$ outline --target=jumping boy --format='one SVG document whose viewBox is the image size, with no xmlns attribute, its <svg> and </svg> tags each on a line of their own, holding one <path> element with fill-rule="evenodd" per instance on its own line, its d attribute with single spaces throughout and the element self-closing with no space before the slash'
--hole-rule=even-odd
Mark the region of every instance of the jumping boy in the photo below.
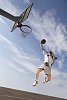
<svg viewBox="0 0 67 100">
<path fill-rule="evenodd" d="M 44 79 L 43 83 L 44 81 L 44 83 L 50 81 L 51 79 L 51 67 L 53 64 L 55 59 L 56 59 L 58 58 L 54 56 L 56 55 L 52 52 L 54 51 L 50 51 L 48 52 L 44 49 L 43 44 L 47 43 L 46 42 L 46 40 L 44 39 L 42 39 L 40 45 L 41 43 L 42 54 L 43 52 L 44 58 L 44 62 L 38 69 L 36 73 L 36 75 L 35 79 L 33 83 L 33 86 L 36 86 L 38 83 L 38 79 L 39 75 L 43 70 L 45 72 L 46 76 Z"/>
</svg>

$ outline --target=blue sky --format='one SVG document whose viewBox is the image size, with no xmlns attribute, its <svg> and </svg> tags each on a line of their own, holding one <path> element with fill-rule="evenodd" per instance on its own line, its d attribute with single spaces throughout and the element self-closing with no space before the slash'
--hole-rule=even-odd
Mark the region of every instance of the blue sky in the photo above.
<svg viewBox="0 0 67 100">
<path fill-rule="evenodd" d="M 0 8 L 1 8 L 14 15 L 19 15 L 24 11 L 26 7 L 28 7 L 30 3 L 34 2 L 34 4 L 29 17 L 24 23 L 30 25 L 32 29 L 32 33 L 30 34 L 25 38 L 21 37 L 21 32 L 17 29 L 11 33 L 11 29 L 14 23 L 8 19 L 7 19 L 2 16 L 0 16 L 0 86 L 3 86 L 17 89 L 27 91 L 38 93 L 46 95 L 54 96 L 58 97 L 65 98 L 67 99 L 67 72 L 67 60 L 67 36 L 66 38 L 67 30 L 67 17 L 66 19 L 67 11 L 67 1 L 65 0 L 24 0 L 0 0 Z M 44 73 L 41 74 L 39 78 L 39 83 L 37 87 L 33 87 L 32 84 L 34 80 L 36 71 L 39 65 L 40 66 L 42 64 L 43 60 L 43 55 L 42 55 L 39 43 L 42 38 L 46 38 L 47 42 L 46 44 L 48 48 L 53 50 L 54 51 L 58 58 L 52 68 L 52 80 L 46 84 L 43 84 L 43 81 Z M 58 88 L 58 92 L 57 90 Z"/>
</svg>

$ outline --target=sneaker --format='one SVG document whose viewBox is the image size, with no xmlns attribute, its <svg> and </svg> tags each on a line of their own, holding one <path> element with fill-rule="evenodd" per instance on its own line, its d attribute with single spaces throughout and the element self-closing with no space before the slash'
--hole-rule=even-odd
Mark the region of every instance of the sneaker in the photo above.
<svg viewBox="0 0 67 100">
<path fill-rule="evenodd" d="M 38 83 L 39 82 L 35 80 L 33 83 L 33 86 L 36 86 Z"/>
</svg>

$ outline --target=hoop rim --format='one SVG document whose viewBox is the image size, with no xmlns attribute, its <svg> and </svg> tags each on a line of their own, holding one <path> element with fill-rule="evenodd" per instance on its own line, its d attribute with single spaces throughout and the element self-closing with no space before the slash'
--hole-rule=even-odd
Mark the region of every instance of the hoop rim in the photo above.
<svg viewBox="0 0 67 100">
<path fill-rule="evenodd" d="M 26 27 L 30 29 L 30 30 L 31 31 L 27 32 L 20 28 L 22 32 L 27 33 L 31 33 L 32 29 L 29 25 L 23 25 L 23 23 L 21 27 L 25 26 Z"/>
</svg>

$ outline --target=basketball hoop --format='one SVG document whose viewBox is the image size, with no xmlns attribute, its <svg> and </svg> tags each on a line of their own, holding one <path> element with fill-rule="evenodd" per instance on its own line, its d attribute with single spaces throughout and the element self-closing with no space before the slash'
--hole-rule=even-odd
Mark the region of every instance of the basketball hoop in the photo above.
<svg viewBox="0 0 67 100">
<path fill-rule="evenodd" d="M 22 32 L 23 33 L 27 33 L 27 34 L 31 33 L 32 30 L 30 26 L 26 25 L 25 25 L 20 24 L 16 26 L 19 27 Z"/>
</svg>

